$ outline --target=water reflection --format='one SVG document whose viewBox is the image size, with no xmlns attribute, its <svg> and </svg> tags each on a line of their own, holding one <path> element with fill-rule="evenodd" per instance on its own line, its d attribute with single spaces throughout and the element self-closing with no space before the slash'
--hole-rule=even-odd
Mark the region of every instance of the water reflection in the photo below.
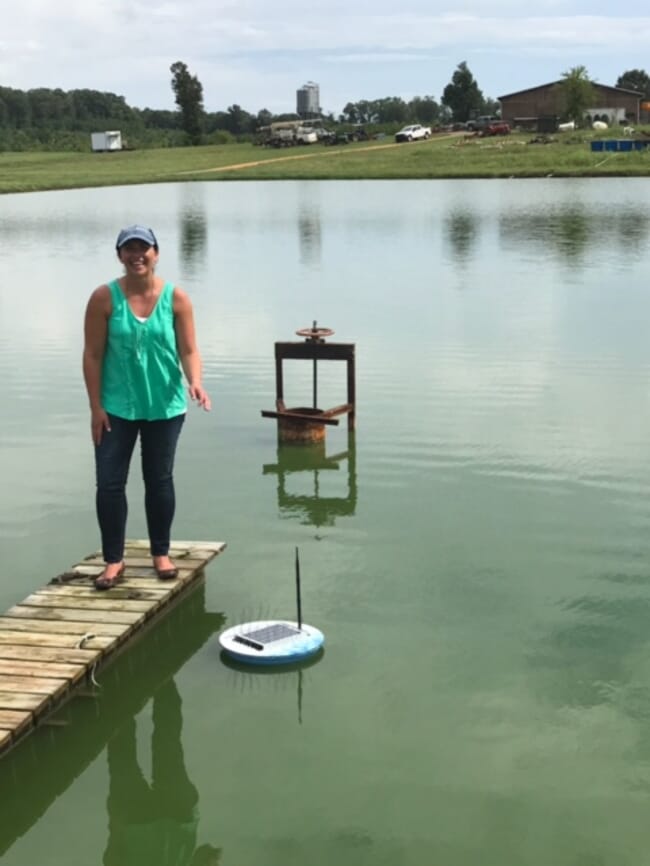
<svg viewBox="0 0 650 866">
<path fill-rule="evenodd" d="M 469 258 L 478 239 L 479 221 L 475 215 L 468 211 L 454 211 L 445 218 L 445 235 L 451 249 L 453 259 L 461 264 Z"/>
<path fill-rule="evenodd" d="M 295 673 L 296 707 L 298 725 L 302 725 L 303 719 L 304 689 L 304 672 L 309 668 L 317 664 L 325 656 L 322 647 L 315 655 L 301 662 L 278 666 L 253 666 L 238 661 L 229 656 L 226 652 L 222 652 L 220 657 L 223 664 L 233 672 L 237 689 L 242 692 L 251 691 L 260 687 L 264 684 L 271 683 L 274 690 L 284 690 L 291 687 Z"/>
<path fill-rule="evenodd" d="M 300 445 L 277 445 L 277 463 L 263 465 L 263 475 L 277 475 L 277 498 L 280 515 L 286 518 L 300 517 L 301 523 L 318 527 L 334 525 L 337 517 L 349 516 L 355 513 L 358 495 L 356 467 L 356 453 L 353 434 L 348 434 L 347 450 L 328 456 L 325 442 Z M 340 495 L 323 495 L 323 473 L 338 472 L 345 461 L 345 477 L 339 486 L 343 488 Z M 290 492 L 290 477 L 303 473 L 310 483 L 309 493 Z"/>
<path fill-rule="evenodd" d="M 220 861 L 221 850 L 209 844 L 196 846 L 198 823 L 198 791 L 189 778 L 186 770 L 181 739 L 182 727 L 182 701 L 173 678 L 169 678 L 153 695 L 152 776 L 151 784 L 146 780 L 137 760 L 136 719 L 132 715 L 109 740 L 107 751 L 110 781 L 107 804 L 109 819 L 109 839 L 104 855 L 104 866 L 159 866 L 162 862 L 177 866 L 216 866 Z"/>
<path fill-rule="evenodd" d="M 308 265 L 314 265 L 319 263 L 321 255 L 321 225 L 319 215 L 308 211 L 304 208 L 300 209 L 298 221 L 298 227 L 300 247 L 300 258 L 301 264 Z"/>
<path fill-rule="evenodd" d="M 583 260 L 588 251 L 605 248 L 623 255 L 640 249 L 647 241 L 650 218 L 643 210 L 618 209 L 610 211 L 563 203 L 554 207 L 538 210 L 532 208 L 502 215 L 499 219 L 499 236 L 506 246 L 515 245 L 520 248 L 531 247 L 539 249 L 540 253 L 548 254 L 549 248 L 559 254 L 561 258 L 571 263 L 577 263 Z"/>
<path fill-rule="evenodd" d="M 298 230 L 300 257 L 301 265 L 316 265 L 320 263 L 321 257 L 321 224 L 320 203 L 316 198 L 319 186 L 310 184 L 300 186 L 300 199 L 298 213 Z"/>
<path fill-rule="evenodd" d="M 650 601 L 644 597 L 610 598 L 603 595 L 590 594 L 568 598 L 560 606 L 567 621 L 556 624 L 532 651 L 527 654 L 527 663 L 535 671 L 540 690 L 547 700 L 556 706 L 567 706 L 590 709 L 600 705 L 617 705 L 618 709 L 630 718 L 645 725 L 650 717 L 650 692 L 645 681 L 637 681 L 634 664 L 629 663 L 642 652 L 647 642 L 647 627 Z"/>
<path fill-rule="evenodd" d="M 175 754 L 170 760 L 170 771 L 179 772 L 180 728 L 180 703 L 176 698 L 172 677 L 226 621 L 222 613 L 208 613 L 205 608 L 205 586 L 200 587 L 100 675 L 101 689 L 91 697 L 79 695 L 62 709 L 51 725 L 40 727 L 3 759 L 0 786 L 3 819 L 0 823 L 0 857 L 43 816 L 50 807 L 93 762 L 109 742 L 109 759 L 113 797 L 109 796 L 109 811 L 112 822 L 119 821 L 114 795 L 126 785 L 122 775 L 130 748 L 134 717 L 141 712 L 153 694 L 158 741 L 168 744 L 175 739 Z M 200 860 L 209 853 L 203 848 L 191 853 L 200 859 L 178 862 L 183 864 L 216 863 L 214 859 Z M 129 860 L 112 858 L 105 862 L 127 865 L 147 863 L 140 851 L 140 857 Z M 183 772 L 175 778 L 183 784 Z M 164 808 L 172 808 L 169 800 Z M 179 839 L 185 831 L 179 829 Z"/>
<path fill-rule="evenodd" d="M 182 210 L 180 214 L 180 244 L 179 257 L 186 270 L 192 273 L 198 270 L 204 261 L 207 239 L 207 225 L 205 213 L 194 208 Z"/>
</svg>

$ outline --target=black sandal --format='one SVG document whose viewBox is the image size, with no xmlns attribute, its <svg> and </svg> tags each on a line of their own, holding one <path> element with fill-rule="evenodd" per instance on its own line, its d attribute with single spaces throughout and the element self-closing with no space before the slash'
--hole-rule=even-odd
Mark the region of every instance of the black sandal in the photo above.
<svg viewBox="0 0 650 866">
<path fill-rule="evenodd" d="M 174 567 L 170 569 L 155 569 L 158 579 L 163 581 L 167 581 L 176 579 L 178 575 L 178 569 Z"/>
<path fill-rule="evenodd" d="M 105 571 L 95 579 L 94 586 L 96 590 L 107 590 L 124 581 L 125 564 L 123 561 L 120 570 L 112 577 L 107 577 Z"/>
</svg>

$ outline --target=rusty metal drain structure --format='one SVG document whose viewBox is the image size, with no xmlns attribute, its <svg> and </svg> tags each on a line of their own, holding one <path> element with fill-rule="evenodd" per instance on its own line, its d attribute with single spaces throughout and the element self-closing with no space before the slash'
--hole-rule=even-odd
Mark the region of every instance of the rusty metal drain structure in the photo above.
<svg viewBox="0 0 650 866">
<path fill-rule="evenodd" d="M 297 330 L 296 335 L 305 338 L 301 341 L 275 342 L 276 396 L 276 411 L 261 410 L 262 417 L 277 419 L 278 425 L 278 436 L 280 441 L 287 444 L 313 443 L 324 440 L 327 426 L 335 426 L 339 424 L 338 416 L 347 414 L 348 431 L 353 431 L 355 426 L 355 345 L 347 343 L 327 343 L 325 339 L 335 334 L 332 329 L 320 327 L 315 320 L 312 327 Z M 329 409 L 318 409 L 318 365 L 319 361 L 342 361 L 346 362 L 347 402 Z M 285 360 L 307 360 L 312 362 L 312 405 L 287 408 L 284 401 L 284 389 L 283 366 Z"/>
</svg>

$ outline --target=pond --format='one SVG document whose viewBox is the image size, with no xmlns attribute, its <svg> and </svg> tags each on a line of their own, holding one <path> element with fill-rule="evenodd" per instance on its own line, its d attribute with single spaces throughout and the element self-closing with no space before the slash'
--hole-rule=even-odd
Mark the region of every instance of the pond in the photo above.
<svg viewBox="0 0 650 866">
<path fill-rule="evenodd" d="M 91 289 L 120 272 L 113 247 L 119 227 L 135 221 L 154 226 L 161 245 L 160 272 L 191 293 L 213 412 L 190 411 L 178 452 L 176 537 L 225 541 L 228 549 L 209 566 L 204 587 L 98 676 L 98 685 L 0 761 L 0 855 L 4 866 L 118 864 L 257 866 L 358 866 L 646 864 L 650 778 L 649 374 L 650 187 L 646 179 L 548 180 L 511 181 L 191 183 L 4 196 L 0 202 L 0 399 L 3 407 L 0 607 L 5 610 L 98 546 L 88 410 L 80 369 L 83 312 Z M 260 417 L 275 401 L 274 343 L 315 322 L 356 346 L 357 429 L 330 428 L 322 448 L 279 447 L 275 421 Z M 300 547 L 304 618 L 326 634 L 325 655 L 306 667 L 260 673 L 223 663 L 216 638 L 221 628 L 248 619 L 293 616 L 293 550 Z M 324 361 L 319 367 L 319 402 L 324 409 L 345 400 L 345 365 Z M 311 365 L 288 363 L 285 385 L 288 405 L 305 405 L 311 394 Z M 129 537 L 146 536 L 137 459 L 129 483 Z"/>
</svg>

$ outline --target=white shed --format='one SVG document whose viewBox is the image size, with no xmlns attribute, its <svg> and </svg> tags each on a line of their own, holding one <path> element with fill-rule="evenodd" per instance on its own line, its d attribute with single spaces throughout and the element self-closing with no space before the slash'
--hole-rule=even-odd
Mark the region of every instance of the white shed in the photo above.
<svg viewBox="0 0 650 866">
<path fill-rule="evenodd" d="M 96 152 L 109 151 L 117 151 L 122 149 L 122 140 L 120 131 L 105 131 L 103 132 L 95 132 L 91 133 L 91 143 L 92 151 Z"/>
</svg>

